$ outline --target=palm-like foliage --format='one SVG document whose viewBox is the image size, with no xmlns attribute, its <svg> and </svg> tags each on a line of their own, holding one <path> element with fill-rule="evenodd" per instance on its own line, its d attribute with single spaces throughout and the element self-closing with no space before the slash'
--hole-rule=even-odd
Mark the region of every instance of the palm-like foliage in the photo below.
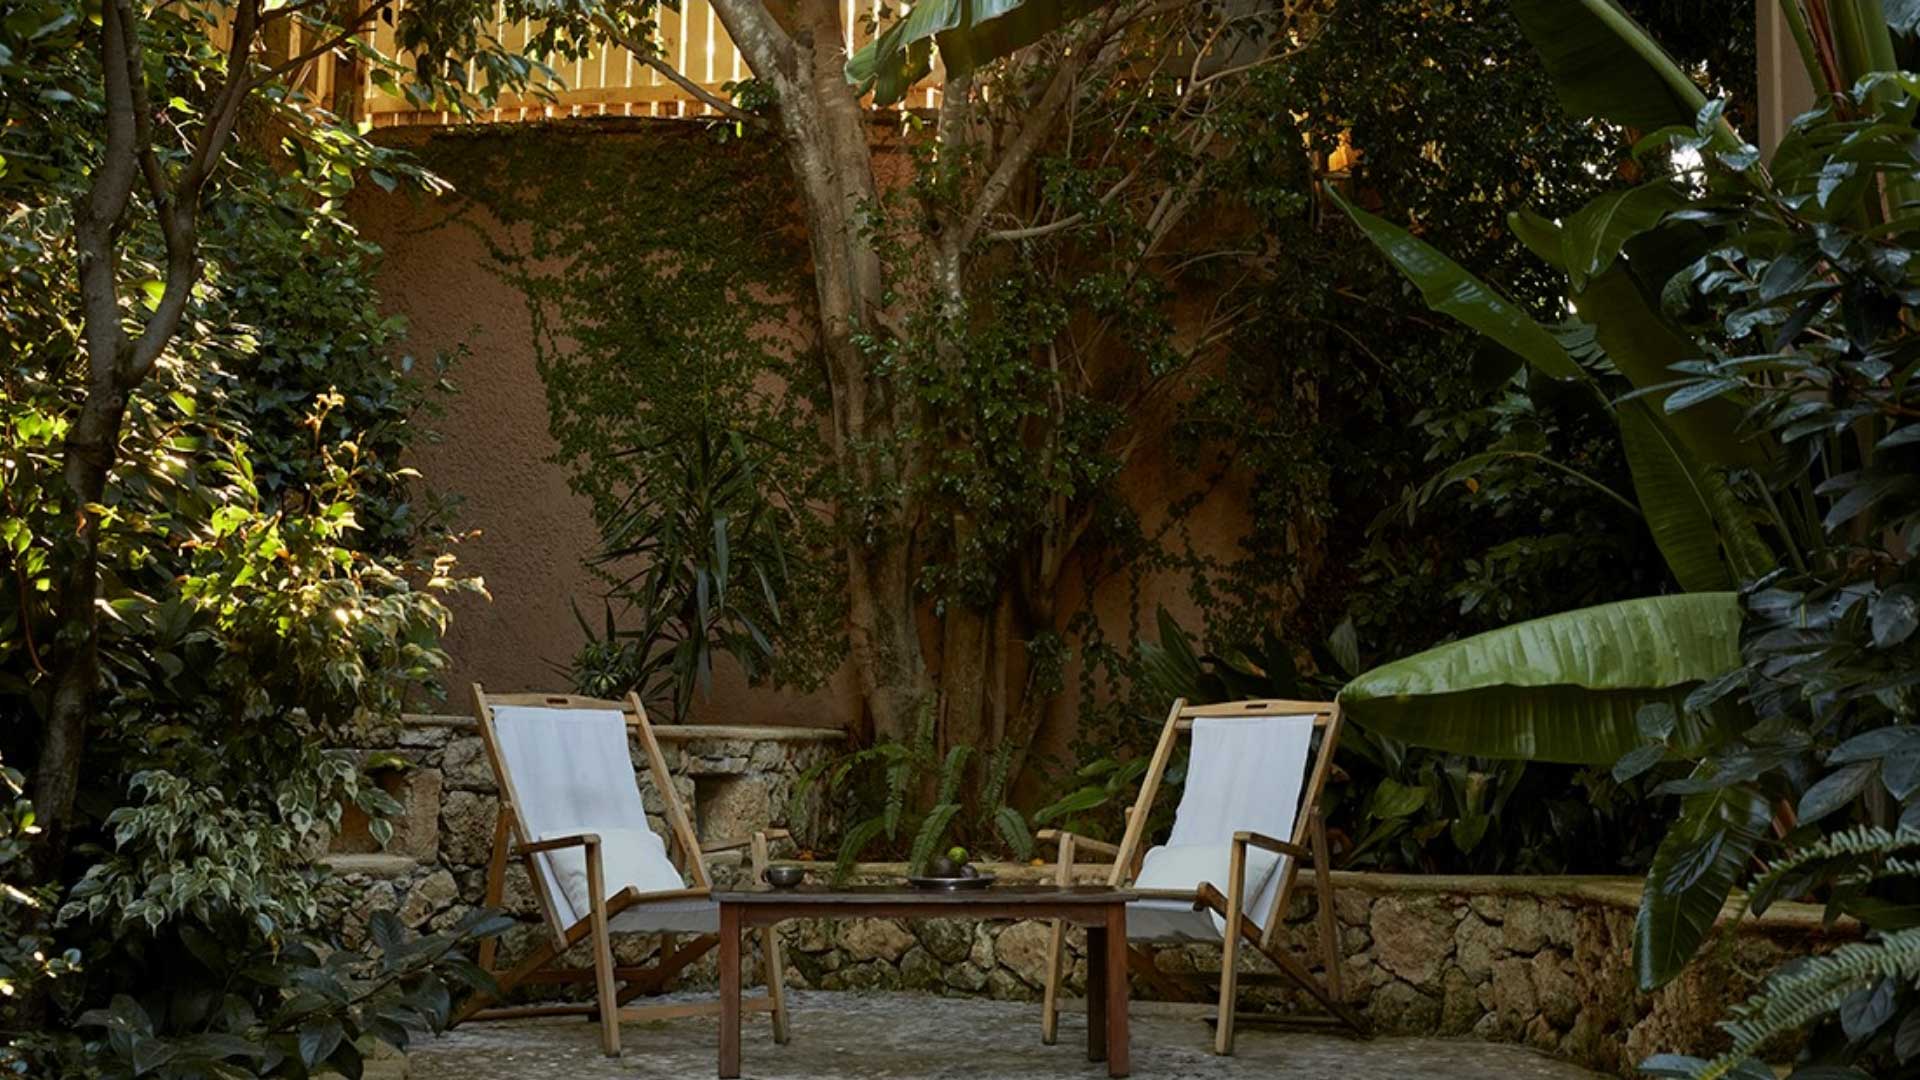
<svg viewBox="0 0 1920 1080">
<path fill-rule="evenodd" d="M 1033 838 L 1025 818 L 1006 801 L 1013 754 L 1007 744 L 986 755 L 969 745 L 955 745 L 943 756 L 938 753 L 932 707 L 923 705 L 910 741 L 885 741 L 810 768 L 797 779 L 793 795 L 796 804 L 818 791 L 827 803 L 845 808 L 835 868 L 835 879 L 844 879 L 858 859 L 878 844 L 896 849 L 908 837 L 905 853 L 910 870 L 918 872 L 949 837 L 996 839 L 1018 860 L 1032 854 Z M 966 786 L 971 781 L 979 785 L 971 797 Z"/>
<path fill-rule="evenodd" d="M 733 656 L 751 681 L 767 675 L 776 653 L 772 636 L 781 622 L 780 596 L 788 578 L 783 535 L 791 526 L 791 514 L 775 493 L 763 490 L 754 450 L 741 435 L 705 425 L 622 453 L 651 459 L 643 475 L 671 480 L 670 484 L 637 484 L 607 517 L 602 551 L 592 565 L 609 586 L 604 625 L 599 630 L 580 620 L 592 643 L 573 661 L 572 680 L 582 691 L 613 698 L 637 689 L 644 697 L 668 701 L 675 719 L 684 717 L 696 692 L 710 693 L 716 654 Z"/>
</svg>

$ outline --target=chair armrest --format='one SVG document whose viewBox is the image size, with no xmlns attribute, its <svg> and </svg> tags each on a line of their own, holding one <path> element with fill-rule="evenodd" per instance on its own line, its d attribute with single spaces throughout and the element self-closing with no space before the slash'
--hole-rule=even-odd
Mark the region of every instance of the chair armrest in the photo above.
<svg viewBox="0 0 1920 1080">
<path fill-rule="evenodd" d="M 1035 833 L 1036 841 L 1043 843 L 1052 842 L 1057 844 L 1068 837 L 1072 837 L 1076 849 L 1082 849 L 1116 858 L 1120 852 L 1118 846 L 1094 840 L 1062 830 L 1042 829 Z"/>
<path fill-rule="evenodd" d="M 703 843 L 700 850 L 702 854 L 715 854 L 749 847 L 754 841 L 755 835 L 769 841 L 792 838 L 790 831 L 785 829 L 770 829 L 758 831 L 750 837 Z"/>
<path fill-rule="evenodd" d="M 1241 831 L 1234 833 L 1233 844 L 1253 846 L 1296 858 L 1309 858 L 1309 851 L 1302 846 L 1270 837 L 1256 832 Z"/>
<path fill-rule="evenodd" d="M 524 856 L 542 852 L 578 846 L 594 848 L 600 844 L 600 837 L 595 833 L 584 833 L 567 836 L 551 838 L 519 845 L 514 850 L 514 854 Z"/>
<path fill-rule="evenodd" d="M 665 890 L 653 892 L 636 892 L 631 903 L 639 905 L 656 902 L 708 898 L 712 890 L 704 885 L 676 890 Z"/>
</svg>

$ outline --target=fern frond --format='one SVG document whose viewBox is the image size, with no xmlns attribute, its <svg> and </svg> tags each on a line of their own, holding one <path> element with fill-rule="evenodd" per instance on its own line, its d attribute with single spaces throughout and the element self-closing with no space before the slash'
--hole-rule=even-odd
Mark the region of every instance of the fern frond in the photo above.
<svg viewBox="0 0 1920 1080">
<path fill-rule="evenodd" d="M 845 881 L 858 856 L 883 830 L 885 826 L 883 819 L 877 816 L 860 821 L 849 827 L 844 836 L 838 852 L 832 878 L 836 884 Z"/>
<path fill-rule="evenodd" d="M 1002 804 L 993 811 L 993 821 L 999 834 L 1017 859 L 1024 862 L 1032 856 L 1034 840 L 1025 819 L 1014 807 Z"/>
<path fill-rule="evenodd" d="M 889 767 L 886 774 L 886 799 L 883 814 L 886 834 L 890 841 L 897 837 L 898 825 L 904 813 L 910 787 L 914 787 L 914 772 L 912 759 L 903 757 Z"/>
<path fill-rule="evenodd" d="M 939 781 L 937 803 L 943 804 L 958 801 L 958 794 L 965 775 L 965 764 L 974 751 L 972 747 L 962 744 L 951 748 L 942 767 Z"/>
<path fill-rule="evenodd" d="M 935 712 L 931 698 L 922 701 L 917 714 L 916 725 L 910 747 L 912 754 L 930 768 L 937 762 Z"/>
<path fill-rule="evenodd" d="M 1893 832 L 1879 827 L 1862 825 L 1823 836 L 1818 840 L 1801 846 L 1771 862 L 1753 884 L 1749 894 L 1755 898 L 1757 908 L 1763 908 L 1789 876 L 1816 863 L 1842 859 L 1857 860 L 1889 857 L 1899 851 L 1920 845 L 1920 830 L 1904 826 Z"/>
<path fill-rule="evenodd" d="M 932 808 L 922 820 L 911 849 L 908 862 L 910 871 L 916 873 L 922 870 L 948 828 L 961 809 L 959 803 L 943 802 Z"/>
<path fill-rule="evenodd" d="M 1013 757 L 1013 742 L 1003 742 L 989 758 L 983 789 L 979 805 L 987 807 L 998 807 L 1002 804 L 1009 779 Z"/>
<path fill-rule="evenodd" d="M 1733 1038 L 1733 1046 L 1698 1074 L 1698 1080 L 1715 1080 L 1730 1073 L 1772 1039 L 1835 1012 L 1851 993 L 1889 978 L 1909 982 L 1920 977 L 1920 927 L 1892 932 L 1872 941 L 1848 943 L 1825 955 L 1814 957 L 1770 975 L 1761 991 L 1734 1009 L 1732 1018 L 1719 1025 Z"/>
</svg>

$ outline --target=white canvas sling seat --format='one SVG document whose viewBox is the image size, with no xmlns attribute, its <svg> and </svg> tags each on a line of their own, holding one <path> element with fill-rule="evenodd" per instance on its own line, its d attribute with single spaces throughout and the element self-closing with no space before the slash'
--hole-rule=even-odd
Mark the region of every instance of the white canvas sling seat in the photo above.
<svg viewBox="0 0 1920 1080">
<path fill-rule="evenodd" d="M 493 709 L 494 737 L 505 770 L 513 777 L 519 811 L 534 841 L 551 841 L 582 834 L 598 834 L 606 898 L 630 887 L 645 895 L 683 891 L 688 885 L 668 855 L 664 841 L 650 826 L 628 753 L 627 726 L 621 711 L 500 705 Z M 609 921 L 612 932 L 718 932 L 718 904 L 706 897 L 687 897 L 625 909 Z M 544 871 L 535 876 L 564 921 L 575 922 L 592 914 L 584 846 L 564 846 L 535 854 Z"/>
<path fill-rule="evenodd" d="M 1132 885 L 1137 891 L 1179 893 L 1181 898 L 1148 896 L 1128 906 L 1128 940 L 1154 942 L 1222 942 L 1226 917 L 1193 903 L 1200 887 L 1210 883 L 1223 893 L 1229 892 L 1235 832 L 1250 831 L 1273 837 L 1292 836 L 1315 727 L 1313 714 L 1246 718 L 1206 717 L 1193 719 L 1187 779 L 1167 844 L 1148 850 Z M 1245 854 L 1244 911 L 1263 929 L 1283 877 L 1281 853 L 1250 847 Z"/>
<path fill-rule="evenodd" d="M 482 942 L 479 960 L 506 992 L 520 985 L 581 982 L 588 973 L 555 965 L 558 956 L 583 939 L 592 942 L 594 1004 L 490 1007 L 491 997 L 477 993 L 455 1012 L 455 1021 L 580 1012 L 600 1020 L 605 1053 L 619 1053 L 621 1020 L 649 1020 L 719 1012 L 719 1001 L 632 1006 L 629 1000 L 666 989 L 677 974 L 719 943 L 719 914 L 702 855 L 749 847 L 756 879 L 767 863 L 768 842 L 787 833 L 765 830 L 748 839 L 700 845 L 678 796 L 654 732 L 636 695 L 623 703 L 560 695 L 489 695 L 476 683 L 472 692 L 482 740 L 498 782 L 500 807 L 489 868 L 486 904 L 502 906 L 507 863 L 518 858 L 527 868 L 549 935 L 509 971 L 494 970 L 497 941 Z M 742 1002 L 743 1009 L 772 1012 L 777 1043 L 787 1039 L 783 957 L 770 927 L 760 937 L 768 980 L 767 996 Z M 629 732 L 637 736 L 663 806 L 673 848 L 656 832 L 648 819 L 629 751 Z M 612 933 L 662 934 L 662 943 L 647 966 L 618 966 L 612 958 Z"/>
<path fill-rule="evenodd" d="M 1256 948 L 1338 1020 L 1364 1037 L 1365 1025 L 1344 1002 L 1323 815 L 1318 805 L 1340 731 L 1337 703 L 1260 700 L 1193 706 L 1175 701 L 1149 763 L 1119 846 L 1043 829 L 1038 839 L 1059 844 L 1056 881 L 1073 883 L 1076 860 L 1086 852 L 1110 857 L 1106 882 L 1140 894 L 1127 911 L 1130 968 L 1162 993 L 1182 1000 L 1188 987 L 1158 969 L 1138 943 L 1221 942 L 1223 960 L 1217 1004 L 1216 1053 L 1232 1053 L 1238 982 L 1236 956 L 1241 944 Z M 1290 951 L 1275 941 L 1303 859 L 1312 861 L 1318 905 L 1315 921 L 1328 985 L 1322 985 Z M 1186 777 L 1168 842 L 1141 853 L 1154 800 L 1182 733 L 1192 739 Z M 1051 937 L 1043 1009 L 1042 1039 L 1050 1044 L 1056 1037 L 1065 927 L 1056 923 Z"/>
</svg>

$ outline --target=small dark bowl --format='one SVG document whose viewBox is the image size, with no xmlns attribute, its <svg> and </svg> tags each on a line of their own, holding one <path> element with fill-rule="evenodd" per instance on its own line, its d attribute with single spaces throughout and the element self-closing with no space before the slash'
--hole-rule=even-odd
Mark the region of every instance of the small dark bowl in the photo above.
<svg viewBox="0 0 1920 1080">
<path fill-rule="evenodd" d="M 767 883 L 777 888 L 790 888 L 800 885 L 805 879 L 805 869 L 798 866 L 779 865 L 766 867 L 763 876 Z"/>
</svg>

